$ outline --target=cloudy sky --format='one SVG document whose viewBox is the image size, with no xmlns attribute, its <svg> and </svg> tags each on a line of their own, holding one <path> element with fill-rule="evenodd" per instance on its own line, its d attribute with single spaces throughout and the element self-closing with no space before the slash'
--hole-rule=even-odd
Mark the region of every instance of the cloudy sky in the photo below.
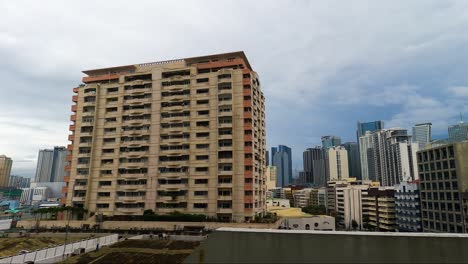
<svg viewBox="0 0 468 264">
<path fill-rule="evenodd" d="M 0 152 L 14 158 L 13 173 L 31 177 L 34 173 L 38 149 L 67 144 L 72 88 L 79 84 L 84 69 L 139 63 L 243 50 L 260 76 L 266 99 L 268 146 L 283 144 L 293 147 L 294 167 L 300 169 L 302 152 L 305 148 L 320 144 L 320 136 L 330 134 L 341 136 L 344 141 L 355 141 L 356 122 L 383 119 L 388 127 L 398 126 L 409 128 L 415 123 L 431 121 L 436 137 L 446 137 L 448 124 L 457 123 L 461 111 L 468 117 L 468 1 L 430 0 L 410 1 L 242 1 L 231 1 L 133 1 L 0 1 L 0 40 Z"/>
</svg>

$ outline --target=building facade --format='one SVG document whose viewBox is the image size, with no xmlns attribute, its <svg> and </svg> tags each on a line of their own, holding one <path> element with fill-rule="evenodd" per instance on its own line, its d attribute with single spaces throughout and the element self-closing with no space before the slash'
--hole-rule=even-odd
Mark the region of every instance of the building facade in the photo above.
<svg viewBox="0 0 468 264">
<path fill-rule="evenodd" d="M 368 205 L 367 213 L 369 216 L 369 224 L 374 230 L 379 231 L 385 231 L 392 232 L 396 230 L 397 226 L 395 210 L 395 191 L 392 187 L 388 187 L 384 188 L 375 187 L 368 190 L 366 201 Z"/>
<path fill-rule="evenodd" d="M 360 137 L 365 135 L 367 131 L 368 132 L 371 132 L 370 133 L 384 129 L 384 122 L 379 120 L 380 121 L 364 122 L 363 123 L 359 122 L 357 124 L 357 139 L 359 140 Z"/>
<path fill-rule="evenodd" d="M 360 138 L 361 150 L 361 154 L 364 153 L 364 149 L 367 148 L 366 154 L 361 156 L 361 161 L 367 160 L 367 164 L 364 162 L 361 163 L 362 167 L 367 166 L 367 169 L 362 169 L 364 177 L 366 172 L 368 178 L 374 181 L 379 181 L 382 186 L 393 186 L 404 180 L 416 180 L 418 176 L 417 172 L 416 157 L 416 153 L 419 148 L 417 143 L 411 142 L 411 136 L 408 135 L 406 129 L 396 128 L 391 128 L 369 133 Z"/>
<path fill-rule="evenodd" d="M 316 187 L 325 187 L 327 180 L 326 181 L 327 173 L 327 163 L 326 156 L 325 152 L 323 148 L 319 146 L 315 147 L 306 149 L 303 153 L 303 171 L 304 177 L 307 184 Z"/>
<path fill-rule="evenodd" d="M 15 175 L 11 175 L 10 178 L 9 183 L 9 187 L 22 188 L 28 188 L 30 185 L 30 178 L 23 177 Z"/>
<path fill-rule="evenodd" d="M 11 158 L 10 158 L 5 155 L 0 155 L 0 187 L 8 187 L 9 185 L 10 178 L 11 174 L 11 170 L 13 162 Z"/>
<path fill-rule="evenodd" d="M 325 136 L 322 136 L 321 139 L 322 143 L 322 147 L 323 149 L 327 149 L 333 147 L 340 146 L 341 144 L 341 138 L 337 136 L 329 135 Z"/>
<path fill-rule="evenodd" d="M 397 230 L 400 232 L 422 232 L 421 211 L 420 202 L 420 195 L 419 190 L 418 181 L 412 181 L 408 182 L 402 182 L 398 185 L 395 186 L 395 207 L 397 223 Z"/>
<path fill-rule="evenodd" d="M 265 173 L 266 175 L 266 180 L 267 190 L 270 190 L 275 188 L 276 187 L 277 177 L 277 170 L 275 166 L 267 166 L 266 169 Z"/>
<path fill-rule="evenodd" d="M 271 149 L 272 165 L 277 167 L 277 187 L 284 187 L 292 184 L 293 175 L 292 174 L 292 153 L 291 148 L 283 145 L 279 145 L 278 147 L 274 147 Z"/>
<path fill-rule="evenodd" d="M 348 158 L 348 166 L 349 176 L 352 177 L 359 179 L 357 180 L 362 180 L 361 171 L 361 166 L 359 148 L 359 144 L 355 142 L 347 142 L 342 145 L 342 146 L 346 149 Z"/>
<path fill-rule="evenodd" d="M 467 197 L 468 183 L 468 141 L 464 141 L 425 149 L 417 153 L 419 176 L 419 186 L 421 197 L 422 227 L 424 232 L 437 232 L 466 233 L 468 220 L 466 211 L 467 205 L 465 199 Z"/>
<path fill-rule="evenodd" d="M 327 155 L 328 169 L 327 168 L 328 175 L 327 180 L 339 180 L 349 178 L 348 163 L 348 157 L 346 149 L 340 146 L 338 147 L 331 147 L 326 150 Z"/>
<path fill-rule="evenodd" d="M 452 125 L 451 124 L 448 128 L 449 141 L 450 140 L 454 142 L 458 142 L 461 141 L 468 140 L 468 122 L 463 122 L 463 121 L 458 124 Z"/>
<path fill-rule="evenodd" d="M 416 124 L 413 128 L 413 142 L 417 142 L 419 146 L 419 149 L 424 149 L 428 143 L 432 142 L 432 130 L 431 132 L 432 123 L 422 123 L 420 124 Z"/>
<path fill-rule="evenodd" d="M 69 150 L 71 163 L 67 167 L 71 174 L 66 179 L 66 204 L 83 207 L 107 216 L 123 216 L 142 215 L 144 210 L 152 210 L 159 215 L 175 211 L 202 214 L 225 221 L 249 221 L 265 212 L 266 179 L 265 142 L 265 107 L 259 79 L 243 52 L 221 54 L 84 71 L 83 85 L 73 89 L 72 121 Z"/>
<path fill-rule="evenodd" d="M 66 162 L 67 164 L 66 158 L 68 154 L 68 150 L 64 147 L 59 147 L 57 146 L 52 149 L 44 149 L 39 151 L 36 172 L 34 180 L 36 182 L 63 182 L 63 177 L 69 174 L 65 170 Z"/>
</svg>

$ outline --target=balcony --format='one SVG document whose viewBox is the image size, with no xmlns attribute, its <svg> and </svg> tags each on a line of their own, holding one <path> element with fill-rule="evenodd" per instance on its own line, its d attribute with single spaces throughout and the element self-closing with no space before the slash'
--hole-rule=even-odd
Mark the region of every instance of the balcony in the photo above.
<svg viewBox="0 0 468 264">
<path fill-rule="evenodd" d="M 124 104 L 134 105 L 138 105 L 152 102 L 152 98 L 136 98 L 132 99 L 128 99 L 124 101 Z"/>
<path fill-rule="evenodd" d="M 76 103 L 77 101 L 78 103 L 78 95 L 74 95 L 73 97 L 72 95 L 72 101 Z"/>
<path fill-rule="evenodd" d="M 76 121 L 76 115 L 74 114 L 70 116 L 70 121 Z"/>
<path fill-rule="evenodd" d="M 63 186 L 61 190 L 61 193 L 67 193 L 68 191 L 68 187 L 67 186 Z"/>
<path fill-rule="evenodd" d="M 75 131 L 76 127 L 76 125 L 70 125 L 69 127 L 69 131 Z"/>
<path fill-rule="evenodd" d="M 231 214 L 232 212 L 232 208 L 218 208 L 217 211 L 217 213 L 226 214 Z"/>
<path fill-rule="evenodd" d="M 121 141 L 121 146 L 132 147 L 141 147 L 141 146 L 149 143 L 149 140 L 135 140 L 131 141 Z"/>
<path fill-rule="evenodd" d="M 143 214 L 144 208 L 125 208 L 122 207 L 114 209 L 118 212 L 129 214 L 132 214 L 139 215 Z"/>
<path fill-rule="evenodd" d="M 151 113 L 151 109 L 149 108 L 143 108 L 141 109 L 134 109 L 124 110 L 125 115 L 126 114 L 133 115 L 138 115 L 147 114 Z"/>
<path fill-rule="evenodd" d="M 137 95 L 146 93 L 150 93 L 152 90 L 152 88 L 150 87 L 143 87 L 145 88 L 141 88 L 125 89 L 124 92 L 125 94 L 130 95 Z"/>
<path fill-rule="evenodd" d="M 231 201 L 233 199 L 232 195 L 224 195 L 222 196 L 218 196 L 218 200 L 229 201 Z"/>
<path fill-rule="evenodd" d="M 133 203 L 140 202 L 145 202 L 146 198 L 145 196 L 118 196 L 117 199 L 118 201 L 125 202 Z"/>
<path fill-rule="evenodd" d="M 249 141 L 253 141 L 253 136 L 251 135 L 244 135 L 244 141 L 251 142 Z"/>
<path fill-rule="evenodd" d="M 86 185 L 75 185 L 74 188 L 74 190 L 87 190 L 88 186 Z"/>
<path fill-rule="evenodd" d="M 71 165 L 66 165 L 64 168 L 65 171 L 70 172 L 71 170 Z"/>
<path fill-rule="evenodd" d="M 146 191 L 146 184 L 139 184 L 137 185 L 118 185 L 118 189 L 120 190 L 137 191 Z"/>
<path fill-rule="evenodd" d="M 67 146 L 67 150 L 70 151 L 74 150 L 73 149 L 73 144 L 68 144 Z"/>
<path fill-rule="evenodd" d="M 69 141 L 74 141 L 75 139 L 75 135 L 71 134 L 73 135 L 69 135 L 68 138 Z"/>
<path fill-rule="evenodd" d="M 119 175 L 120 178 L 131 179 L 140 179 L 148 177 L 146 173 L 122 173 L 120 174 Z M 122 186 L 121 184 L 120 186 Z"/>
<path fill-rule="evenodd" d="M 253 150 L 252 146 L 244 146 L 244 152 L 247 153 L 252 153 L 253 151 Z"/>
<path fill-rule="evenodd" d="M 127 168 L 137 168 L 146 167 L 148 164 L 148 162 L 143 161 L 141 162 L 121 162 L 120 165 Z"/>
<path fill-rule="evenodd" d="M 79 92 L 79 88 L 81 87 L 75 87 L 72 89 L 73 93 L 78 93 Z"/>
<path fill-rule="evenodd" d="M 72 155 L 70 154 L 66 156 L 66 161 L 72 161 Z"/>
<path fill-rule="evenodd" d="M 230 183 L 218 183 L 218 187 L 221 188 L 231 188 L 233 187 L 233 183 L 232 182 Z"/>
<path fill-rule="evenodd" d="M 158 188 L 161 190 L 187 190 L 188 188 L 188 184 L 158 184 Z"/>
<path fill-rule="evenodd" d="M 122 135 L 147 135 L 151 132 L 150 131 L 149 129 L 142 129 L 138 130 L 127 130 L 122 132 Z"/>
<path fill-rule="evenodd" d="M 86 198 L 85 196 L 80 196 L 76 197 L 76 196 L 72 198 L 72 201 L 75 202 L 84 202 Z"/>
<path fill-rule="evenodd" d="M 143 150 L 141 151 L 133 151 L 121 152 L 120 155 L 122 157 L 132 157 L 132 158 L 136 157 L 147 156 L 149 154 L 149 150 Z"/>
<path fill-rule="evenodd" d="M 72 105 L 71 108 L 72 113 L 73 112 L 77 112 L 77 105 Z"/>
</svg>

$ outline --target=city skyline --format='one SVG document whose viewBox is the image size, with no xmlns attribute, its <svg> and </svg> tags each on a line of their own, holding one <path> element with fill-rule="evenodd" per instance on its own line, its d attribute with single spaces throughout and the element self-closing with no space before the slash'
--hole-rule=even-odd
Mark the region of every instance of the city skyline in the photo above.
<svg viewBox="0 0 468 264">
<path fill-rule="evenodd" d="M 468 44 L 468 39 L 458 35 L 468 24 L 464 14 L 468 7 L 468 3 L 425 3 L 424 8 L 417 4 L 357 2 L 353 3 L 326 3 L 286 2 L 274 5 L 263 2 L 249 3 L 249 7 L 257 16 L 259 23 L 249 24 L 243 3 L 227 2 L 222 6 L 210 2 L 185 4 L 176 19 L 168 19 L 162 10 L 175 10 L 181 6 L 177 3 L 161 4 L 148 3 L 129 8 L 122 3 L 115 3 L 116 13 L 106 14 L 104 4 L 94 4 L 92 9 L 82 3 L 48 6 L 32 2 L 22 4 L 5 2 L 0 4 L 5 13 L 3 19 L 5 26 L 0 32 L 0 53 L 3 59 L 0 65 L 0 74 L 4 80 L 0 101 L 0 152 L 14 159 L 12 174 L 33 177 L 35 170 L 38 150 L 67 144 L 70 109 L 67 103 L 72 95 L 70 90 L 82 76 L 79 70 L 110 65 L 123 65 L 146 61 L 149 57 L 154 61 L 238 50 L 244 50 L 261 77 L 266 99 L 267 150 L 279 143 L 293 148 L 293 169 L 302 168 L 302 151 L 320 144 L 320 136 L 332 134 L 342 137 L 342 142 L 355 141 L 355 125 L 357 121 L 383 120 L 387 127 L 402 127 L 408 129 L 419 122 L 433 122 L 433 139 L 446 138 L 448 125 L 456 124 L 460 119 L 459 112 L 467 114 L 468 79 L 463 70 L 467 55 L 452 51 Z M 164 38 L 152 38 L 153 26 L 144 21 L 150 21 L 155 12 L 162 17 L 158 29 Z M 132 21 L 116 21 L 111 29 L 106 22 L 117 16 L 124 16 L 137 13 L 140 19 Z M 94 37 L 101 33 L 118 27 L 121 33 L 105 38 Z M 226 31 L 220 20 L 235 21 Z M 284 27 L 277 17 L 290 21 L 290 26 Z M 201 9 L 215 16 L 200 16 Z M 440 19 L 434 21 L 427 14 L 437 15 Z M 123 49 L 135 50 L 131 53 L 117 52 Z M 202 41 L 205 45 L 185 45 Z M 81 23 L 82 15 L 86 20 L 91 22 Z M 198 30 L 185 31 L 192 26 Z"/>
</svg>

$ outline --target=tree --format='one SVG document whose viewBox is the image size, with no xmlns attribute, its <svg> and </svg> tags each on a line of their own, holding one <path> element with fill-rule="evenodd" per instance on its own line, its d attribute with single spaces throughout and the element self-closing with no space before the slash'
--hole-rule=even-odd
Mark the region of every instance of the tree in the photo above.
<svg viewBox="0 0 468 264">
<path fill-rule="evenodd" d="M 312 205 L 314 206 L 310 206 L 302 208 L 302 211 L 309 214 L 316 215 L 322 215 L 326 214 L 326 207 L 323 205 Z"/>
<path fill-rule="evenodd" d="M 335 218 L 335 225 L 336 229 L 338 229 L 341 221 L 342 220 L 340 215 L 336 215 Z"/>
<path fill-rule="evenodd" d="M 355 232 L 358 227 L 360 225 L 357 223 L 358 222 L 353 219 L 352 222 L 352 227 Z"/>
<path fill-rule="evenodd" d="M 368 215 L 364 215 L 363 218 L 363 228 L 366 230 L 370 230 L 372 228 L 369 223 L 370 219 L 369 221 L 369 217 Z"/>
</svg>

